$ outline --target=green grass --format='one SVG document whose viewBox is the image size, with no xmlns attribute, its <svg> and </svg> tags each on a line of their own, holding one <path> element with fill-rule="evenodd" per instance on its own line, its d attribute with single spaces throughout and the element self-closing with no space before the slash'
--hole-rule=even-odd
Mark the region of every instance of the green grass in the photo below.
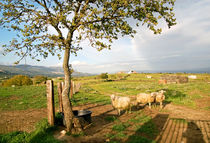
<svg viewBox="0 0 210 143">
<path fill-rule="evenodd" d="M 210 106 L 208 106 L 203 109 L 205 110 L 210 110 Z"/>
<path fill-rule="evenodd" d="M 128 123 L 119 123 L 121 124 L 117 124 L 112 127 L 113 132 L 114 131 L 118 131 L 119 132 L 123 131 L 128 127 L 129 127 L 130 124 Z"/>
<path fill-rule="evenodd" d="M 139 123 L 144 124 L 144 123 L 149 121 L 150 119 L 151 121 L 151 117 L 149 116 L 147 116 L 143 114 L 139 116 L 137 116 L 135 117 L 128 120 L 128 121 L 133 123 L 137 125 L 134 126 L 138 126 L 139 125 L 135 123 Z M 141 125 L 140 124 L 140 126 L 141 126 Z"/>
<path fill-rule="evenodd" d="M 155 143 L 155 141 L 142 136 L 133 135 L 129 137 L 127 143 Z"/>
<path fill-rule="evenodd" d="M 110 97 L 107 95 L 115 94 L 122 96 L 133 96 L 139 93 L 144 92 L 149 93 L 163 89 L 167 92 L 165 94 L 166 98 L 165 103 L 170 103 L 185 106 L 192 108 L 196 108 L 196 100 L 210 96 L 210 83 L 206 83 L 210 81 L 210 74 L 196 74 L 199 79 L 192 80 L 190 79 L 188 83 L 182 84 L 173 84 L 159 85 L 158 81 L 163 74 L 150 74 L 153 78 L 148 80 L 145 76 L 149 74 L 132 74 L 128 76 L 125 74 L 123 79 L 105 81 L 97 78 L 97 76 L 87 77 L 73 78 L 77 82 L 81 82 L 82 86 L 79 92 L 74 95 L 73 99 L 71 99 L 73 106 L 74 106 L 92 103 L 103 104 L 111 104 Z M 134 116 L 127 121 L 122 122 L 114 116 L 108 116 L 104 118 L 104 120 L 113 124 L 111 131 L 107 136 L 110 140 L 110 142 L 120 142 L 125 141 L 129 143 L 151 143 L 155 142 L 153 137 L 157 135 L 158 131 L 150 116 L 145 115 L 141 110 L 137 112 L 133 112 Z M 46 89 L 45 85 L 40 86 L 0 87 L 0 111 L 15 110 L 25 110 L 31 108 L 46 108 Z M 55 128 L 48 125 L 45 120 L 41 122 L 37 127 L 35 131 L 31 133 L 19 132 L 13 132 L 8 134 L 0 135 L 0 142 L 59 142 L 53 138 L 52 133 Z M 55 93 L 55 101 L 57 107 L 58 105 L 57 86 L 54 87 Z M 209 104 L 207 107 L 201 107 L 205 110 L 210 110 Z M 59 117 L 59 115 L 56 115 L 58 122 L 62 122 Z M 78 137 L 84 134 L 75 134 L 74 137 Z M 174 119 L 175 121 L 180 122 L 185 122 L 178 119 Z M 133 132 L 133 134 L 129 135 L 126 133 Z M 190 74 L 181 74 L 186 76 Z"/>
<path fill-rule="evenodd" d="M 155 125 L 151 117 L 146 115 L 145 114 L 143 111 L 139 111 L 134 113 L 133 112 L 132 118 L 128 120 L 125 122 L 123 122 L 119 120 L 115 121 L 113 126 L 112 127 L 112 131 L 106 135 L 106 138 L 112 142 L 125 142 L 126 139 L 126 142 L 130 142 L 130 143 L 134 142 L 150 143 L 155 141 L 151 140 L 158 134 L 158 130 Z"/>
<path fill-rule="evenodd" d="M 112 116 L 108 116 L 104 118 L 105 121 L 112 122 L 118 119 L 116 118 L 118 117 Z"/>
<path fill-rule="evenodd" d="M 128 76 L 125 74 L 123 80 L 115 80 L 107 82 L 100 79 L 96 76 L 85 77 L 73 78 L 77 82 L 81 82 L 82 86 L 79 92 L 74 95 L 72 102 L 74 106 L 91 103 L 104 104 L 110 104 L 110 97 L 107 95 L 116 94 L 122 96 L 133 96 L 139 93 L 144 92 L 149 93 L 163 89 L 167 91 L 165 94 L 166 96 L 166 102 L 170 102 L 174 104 L 187 106 L 192 108 L 196 108 L 196 104 L 195 101 L 206 96 L 210 96 L 210 84 L 206 83 L 210 80 L 210 74 L 196 74 L 199 79 L 192 80 L 190 79 L 188 83 L 182 84 L 175 84 L 159 85 L 158 81 L 163 74 L 150 74 L 152 77 L 152 79 L 147 79 L 146 76 L 147 74 L 132 74 Z M 11 87 L 0 87 L 0 110 L 24 110 L 30 108 L 46 108 L 46 89 L 45 85 L 42 86 L 33 86 Z M 58 102 L 57 95 L 57 89 L 55 85 L 55 99 L 56 107 Z M 181 74 L 186 76 L 190 74 Z M 208 107 L 203 108 L 208 110 Z"/>
<path fill-rule="evenodd" d="M 136 130 L 137 133 L 141 133 L 145 134 L 150 137 L 152 137 L 158 133 L 158 132 L 155 125 L 152 121 L 153 120 L 150 120 L 144 124 Z"/>
<path fill-rule="evenodd" d="M 13 132 L 6 134 L 0 134 L 0 143 L 33 143 L 60 143 L 60 141 L 56 140 L 53 136 L 53 131 L 57 128 L 49 126 L 47 119 L 45 119 L 41 121 L 36 125 L 36 129 L 32 132 L 31 133 L 21 132 Z"/>
<path fill-rule="evenodd" d="M 14 87 L 0 87 L 0 101 L 1 99 L 0 106 L 0 110 L 24 110 L 30 108 L 41 108 L 46 107 L 46 87 L 44 86 L 18 86 Z"/>
</svg>

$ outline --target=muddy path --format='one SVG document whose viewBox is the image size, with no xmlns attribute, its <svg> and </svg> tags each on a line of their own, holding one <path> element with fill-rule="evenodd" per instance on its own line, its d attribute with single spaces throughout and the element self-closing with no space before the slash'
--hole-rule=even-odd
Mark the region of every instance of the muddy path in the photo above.
<svg viewBox="0 0 210 143">
<path fill-rule="evenodd" d="M 152 121 L 156 126 L 158 130 L 158 134 L 150 138 L 158 142 L 167 143 L 210 143 L 210 110 L 193 109 L 183 106 L 174 105 L 170 103 L 171 104 L 166 104 L 162 110 L 160 110 L 158 105 L 157 107 L 153 106 L 150 110 L 147 105 L 140 108 L 133 108 L 132 113 L 128 114 L 124 114 L 119 117 L 115 109 L 114 111 L 111 105 L 89 104 L 75 107 L 72 109 L 77 110 L 86 109 L 92 111 L 92 124 L 84 130 L 85 135 L 77 137 L 74 137 L 62 134 L 61 131 L 65 129 L 64 127 L 59 127 L 59 130 L 55 132 L 55 137 L 60 140 L 68 142 L 77 143 L 93 143 L 97 142 L 99 143 L 104 142 L 108 142 L 106 135 L 111 132 L 114 122 L 110 122 L 104 119 L 109 117 L 113 117 L 117 118 L 121 122 L 125 122 L 132 118 L 140 111 L 144 112 L 148 116 L 150 116 Z M 28 109 L 30 110 L 18 111 L 14 111 L 0 112 L 0 118 L 1 116 L 0 125 L 0 132 L 19 130 L 29 132 L 33 130 L 35 123 L 43 118 L 47 118 L 47 113 L 46 109 Z M 131 129 L 126 134 L 129 138 L 122 139 L 121 142 L 127 142 L 132 135 L 137 135 L 137 133 Z"/>
<path fill-rule="evenodd" d="M 143 107 L 143 109 L 137 109 L 142 111 L 147 115 L 152 117 L 152 122 L 154 122 L 160 132 L 156 135 L 151 138 L 157 142 L 166 143 L 172 143 L 170 142 L 177 143 L 210 143 L 210 112 L 202 110 L 196 110 L 181 106 L 171 104 L 167 104 L 163 110 L 159 110 L 159 107 L 154 107 L 151 109 L 148 108 L 148 106 Z M 109 116 L 114 116 L 122 122 L 124 122 L 132 118 L 136 111 L 134 111 L 130 114 L 124 114 L 118 118 L 116 110 L 113 110 L 112 105 L 102 105 L 92 104 L 90 105 L 77 107 L 74 109 L 87 109 L 93 112 L 92 115 L 92 124 L 89 128 L 85 129 L 85 136 L 75 137 L 68 136 L 61 134 L 58 130 L 55 134 L 55 137 L 61 140 L 68 142 L 86 143 L 99 142 L 97 143 L 104 142 L 108 142 L 106 135 L 111 132 L 114 123 L 106 122 L 105 118 Z M 128 136 L 131 136 L 136 134 L 133 130 L 127 132 Z M 122 139 L 121 142 L 127 142 L 128 138 L 126 139 Z M 65 128 L 60 128 L 60 131 L 64 129 Z"/>
</svg>

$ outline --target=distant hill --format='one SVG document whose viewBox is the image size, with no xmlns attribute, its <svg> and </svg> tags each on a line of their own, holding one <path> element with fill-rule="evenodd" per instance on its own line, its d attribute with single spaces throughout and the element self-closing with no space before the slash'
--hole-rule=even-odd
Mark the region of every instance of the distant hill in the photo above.
<svg viewBox="0 0 210 143">
<path fill-rule="evenodd" d="M 16 75 L 20 74 L 25 75 L 31 76 L 32 77 L 38 75 L 42 75 L 50 77 L 57 77 L 64 76 L 63 71 L 64 70 L 60 67 L 48 67 L 40 66 L 24 65 L 0 65 L 0 77 Z M 73 72 L 72 76 L 89 76 L 92 74 L 77 72 Z"/>
</svg>

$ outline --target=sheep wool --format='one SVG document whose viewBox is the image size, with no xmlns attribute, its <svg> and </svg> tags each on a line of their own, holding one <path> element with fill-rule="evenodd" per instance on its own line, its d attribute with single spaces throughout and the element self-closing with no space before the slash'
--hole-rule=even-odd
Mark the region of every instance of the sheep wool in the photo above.
<svg viewBox="0 0 210 143">
<path fill-rule="evenodd" d="M 144 93 L 139 93 L 141 94 L 138 94 L 136 99 L 137 101 L 137 103 L 141 103 L 146 104 L 144 103 L 149 103 L 149 108 L 151 108 L 151 103 L 154 102 L 155 98 L 155 95 L 148 94 Z"/>
<path fill-rule="evenodd" d="M 129 97 L 125 97 L 115 96 L 114 94 L 109 97 L 111 97 L 112 105 L 115 110 L 116 108 L 119 115 L 121 114 L 121 110 L 126 110 L 127 113 L 129 109 L 130 111 L 131 109 L 131 101 Z"/>
</svg>

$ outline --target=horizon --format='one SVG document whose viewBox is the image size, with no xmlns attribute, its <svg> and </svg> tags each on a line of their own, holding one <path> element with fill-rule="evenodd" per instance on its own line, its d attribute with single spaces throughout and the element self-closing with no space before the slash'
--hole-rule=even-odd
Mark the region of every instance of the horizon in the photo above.
<svg viewBox="0 0 210 143">
<path fill-rule="evenodd" d="M 205 73 L 209 74 L 210 72 L 210 65 L 208 68 L 196 69 L 185 70 L 181 69 L 175 70 L 166 70 L 168 69 L 160 70 L 126 70 L 122 71 L 108 72 L 99 72 L 95 73 L 91 72 L 90 73 L 86 72 L 82 72 L 77 70 L 75 70 L 75 73 L 81 73 L 93 75 L 97 75 L 102 73 L 115 74 L 119 72 L 122 72 L 127 73 L 131 71 L 134 71 L 138 73 L 147 73 L 151 74 L 160 73 L 183 73 L 190 74 L 190 73 L 194 74 L 198 73 L 197 74 Z M 52 71 L 52 73 L 54 73 L 59 70 L 59 71 L 59 75 L 64 73 L 62 72 L 64 71 L 60 71 L 61 70 L 63 70 L 63 68 L 59 66 L 42 66 L 32 65 L 24 64 L 8 65 L 4 65 L 0 64 L 0 72 L 6 72 L 4 71 L 8 72 L 8 70 L 1 69 L 1 66 L 15 67 L 18 66 L 16 67 L 28 66 L 39 67 L 43 68 L 47 68 L 52 69 L 52 68 L 56 71 Z M 22 70 L 29 72 L 30 72 L 30 69 L 29 70 L 23 69 Z M 32 69 L 31 71 L 34 72 Z M 10 73 L 12 73 L 11 71 Z"/>
<path fill-rule="evenodd" d="M 167 70 L 172 71 L 183 70 L 202 69 L 209 68 L 210 54 L 210 40 L 208 39 L 210 36 L 210 18 L 208 11 L 210 8 L 210 0 L 205 0 L 201 1 L 197 0 L 187 0 L 185 1 L 177 0 L 175 4 L 175 16 L 177 19 L 177 25 L 172 26 L 169 30 L 164 23 L 160 23 L 161 27 L 163 27 L 163 32 L 159 35 L 155 35 L 144 26 L 140 26 L 137 30 L 137 33 L 134 38 L 126 37 L 122 37 L 120 38 L 112 44 L 112 50 L 107 50 L 105 49 L 100 52 L 89 46 L 86 42 L 82 43 L 83 50 L 78 52 L 78 56 L 76 57 L 72 55 L 70 59 L 70 63 L 76 71 L 87 73 L 106 73 L 104 72 L 113 73 L 119 71 L 128 71 L 132 70 L 137 71 L 154 71 Z M 51 56 L 46 59 L 41 59 L 41 62 L 37 62 L 27 58 L 22 60 L 20 64 L 25 64 L 36 66 L 62 66 L 62 60 L 58 60 L 56 56 Z M 6 31 L 1 29 L 0 48 L 0 54 L 3 50 L 1 46 L 2 45 L 9 42 L 14 37 L 14 33 Z M 6 56 L 0 55 L 0 65 L 12 65 L 18 58 L 11 53 Z M 53 29 L 49 29 L 49 33 L 53 33 Z"/>
</svg>

